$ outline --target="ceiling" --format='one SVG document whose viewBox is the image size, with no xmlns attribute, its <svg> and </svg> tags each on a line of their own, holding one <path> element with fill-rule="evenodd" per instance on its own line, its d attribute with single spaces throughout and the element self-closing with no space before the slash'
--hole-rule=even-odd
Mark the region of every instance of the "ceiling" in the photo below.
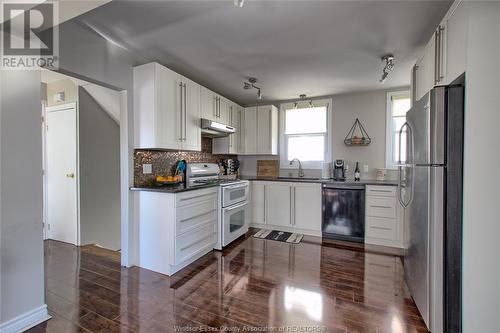
<svg viewBox="0 0 500 333">
<path fill-rule="evenodd" d="M 115 0 L 74 19 L 92 29 L 112 42 L 122 46 L 135 56 L 137 64 L 156 61 L 243 105 L 257 103 L 255 90 L 242 90 L 243 82 L 249 77 L 255 77 L 260 81 L 256 84 L 263 88 L 264 100 L 273 101 L 297 98 L 299 94 L 306 94 L 310 97 L 350 92 L 380 89 L 409 85 L 411 65 L 416 61 L 417 54 L 431 37 L 434 30 L 453 1 L 269 1 L 245 0 L 243 9 L 233 6 L 233 1 L 119 1 Z M 393 53 L 395 57 L 395 68 L 383 85 L 379 83 L 383 65 L 380 59 L 385 53 Z"/>
</svg>

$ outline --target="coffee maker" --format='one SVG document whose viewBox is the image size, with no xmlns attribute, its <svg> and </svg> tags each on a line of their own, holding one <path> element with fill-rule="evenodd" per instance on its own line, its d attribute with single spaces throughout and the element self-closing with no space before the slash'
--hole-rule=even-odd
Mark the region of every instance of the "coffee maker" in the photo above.
<svg viewBox="0 0 500 333">
<path fill-rule="evenodd" d="M 343 160 L 335 160 L 334 164 L 333 173 L 333 177 L 334 181 L 345 181 L 345 161 Z"/>
</svg>

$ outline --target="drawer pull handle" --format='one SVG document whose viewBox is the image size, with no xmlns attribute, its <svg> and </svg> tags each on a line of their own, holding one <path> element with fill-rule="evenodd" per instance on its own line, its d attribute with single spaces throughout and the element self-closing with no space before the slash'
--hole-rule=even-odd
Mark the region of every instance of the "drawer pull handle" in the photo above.
<svg viewBox="0 0 500 333">
<path fill-rule="evenodd" d="M 197 240 L 194 242 L 193 242 L 186 246 L 180 249 L 180 251 L 183 251 L 195 245 L 208 238 L 212 237 L 215 233 L 216 232 L 214 232 L 210 234 L 205 237 L 204 237 L 201 239 Z"/>
<path fill-rule="evenodd" d="M 209 193 L 201 195 L 193 196 L 182 198 L 181 197 L 180 201 L 184 201 L 189 200 L 200 198 L 214 195 L 215 193 L 216 192 L 212 192 L 210 193 Z"/>
<path fill-rule="evenodd" d="M 371 226 L 371 228 L 376 229 L 384 230 L 388 230 L 389 231 L 393 229 L 384 227 Z"/>
<path fill-rule="evenodd" d="M 370 207 L 377 208 L 381 208 L 390 209 L 394 207 L 389 206 L 373 205 L 372 205 Z"/>
<path fill-rule="evenodd" d="M 378 192 L 391 193 L 394 191 L 390 190 L 369 190 L 372 192 Z"/>
<path fill-rule="evenodd" d="M 203 216 L 211 214 L 216 211 L 215 208 L 214 210 L 204 213 L 199 214 L 188 218 L 183 219 L 179 221 L 181 223 L 189 221 Z"/>
</svg>

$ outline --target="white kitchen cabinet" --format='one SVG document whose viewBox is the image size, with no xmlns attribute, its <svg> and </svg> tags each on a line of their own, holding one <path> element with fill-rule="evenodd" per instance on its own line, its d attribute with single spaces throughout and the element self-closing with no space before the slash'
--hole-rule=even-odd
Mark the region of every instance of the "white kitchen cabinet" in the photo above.
<svg viewBox="0 0 500 333">
<path fill-rule="evenodd" d="M 137 224 L 139 229 L 138 260 L 138 266 L 164 274 L 171 275 L 212 250 L 217 240 L 218 196 L 218 187 L 201 189 L 178 193 L 169 193 L 142 191 L 136 193 L 135 197 L 138 210 L 138 219 Z"/>
<path fill-rule="evenodd" d="M 465 1 L 456 1 L 450 8 L 442 21 L 436 29 L 412 71 L 412 90 L 415 94 L 413 101 L 419 100 L 436 85 L 446 85 L 452 82 L 466 70 L 468 25 L 469 17 L 469 2 Z"/>
<path fill-rule="evenodd" d="M 200 86 L 194 82 L 157 63 L 148 63 L 134 68 L 134 96 L 135 148 L 150 148 L 196 150 L 201 150 L 201 137 L 199 121 L 200 113 Z"/>
<path fill-rule="evenodd" d="M 257 107 L 249 107 L 244 110 L 243 114 L 244 126 L 244 148 L 245 154 L 249 155 L 253 155 L 257 154 Z"/>
<path fill-rule="evenodd" d="M 452 8 L 442 24 L 444 28 L 443 35 L 444 57 L 446 60 L 443 65 L 444 73 L 444 84 L 449 84 L 459 76 L 466 70 L 467 41 L 468 25 L 468 8 L 469 4 L 465 1 L 462 1 Z"/>
<path fill-rule="evenodd" d="M 210 90 L 204 87 L 201 87 L 201 117 L 207 119 L 224 124 L 229 125 L 230 123 L 230 109 L 232 102 Z"/>
<path fill-rule="evenodd" d="M 396 187 L 392 186 L 366 186 L 365 229 L 365 243 L 370 244 L 401 248 L 404 248 L 404 212 L 397 199 Z"/>
<path fill-rule="evenodd" d="M 415 77 L 415 85 L 416 83 L 415 94 L 416 100 L 420 99 L 428 92 L 433 88 L 434 84 L 434 74 L 435 66 L 434 68 L 435 54 L 435 41 L 433 37 L 426 46 L 424 50 L 423 56 L 418 60 L 416 64 Z"/>
<path fill-rule="evenodd" d="M 228 118 L 228 124 L 235 128 L 235 133 L 229 135 L 225 137 L 219 138 L 214 138 L 212 141 L 212 152 L 215 154 L 239 154 L 243 152 L 241 138 L 242 136 L 240 131 L 242 130 L 241 112 L 242 108 L 234 103 L 231 102 L 229 105 Z"/>
<path fill-rule="evenodd" d="M 278 152 L 278 111 L 276 107 L 272 105 L 265 105 L 267 106 L 247 107 L 243 113 L 243 124 L 244 130 L 242 134 L 244 138 L 244 153 L 247 155 L 276 155 Z"/>
<path fill-rule="evenodd" d="M 317 183 L 283 182 L 269 181 L 251 181 L 251 188 L 252 223 L 257 227 L 265 227 L 271 229 L 302 233 L 317 236 L 321 235 L 321 215 L 322 199 L 321 184 Z"/>
<path fill-rule="evenodd" d="M 183 150 L 201 150 L 201 140 L 200 117 L 200 98 L 201 86 L 195 82 L 184 77 L 182 77 L 181 82 L 183 84 L 184 94 L 184 100 L 182 104 L 184 108 L 184 119 L 183 140 L 181 145 Z"/>
<path fill-rule="evenodd" d="M 216 98 L 216 94 L 210 90 L 204 87 L 201 87 L 201 107 L 200 105 L 201 111 L 201 117 L 207 119 L 211 120 L 216 121 L 216 105 L 217 103 Z"/>
<path fill-rule="evenodd" d="M 294 183 L 292 186 L 293 193 L 292 194 L 293 201 L 292 203 L 293 211 L 292 223 L 294 228 L 316 232 L 321 232 L 322 206 L 322 195 L 321 184 L 305 183 Z"/>
<path fill-rule="evenodd" d="M 265 205 L 266 199 L 266 182 L 252 181 L 250 183 L 251 189 L 250 193 L 251 203 L 251 209 L 252 219 L 253 223 L 260 224 L 266 224 L 266 209 Z"/>
<path fill-rule="evenodd" d="M 278 226 L 288 227 L 292 227 L 291 212 L 291 187 L 290 183 L 282 182 L 270 182 L 266 184 L 266 199 L 265 203 L 266 219 L 267 224 Z"/>
</svg>

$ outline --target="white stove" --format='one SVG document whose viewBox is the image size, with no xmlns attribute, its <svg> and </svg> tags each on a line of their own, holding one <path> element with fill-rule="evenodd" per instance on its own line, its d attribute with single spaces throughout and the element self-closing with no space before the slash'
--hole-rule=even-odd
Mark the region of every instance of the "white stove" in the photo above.
<svg viewBox="0 0 500 333">
<path fill-rule="evenodd" d="M 215 249 L 221 250 L 235 240 L 243 235 L 248 231 L 249 219 L 248 209 L 249 201 L 249 182 L 243 180 L 221 179 L 219 166 L 214 163 L 192 163 L 187 165 L 186 176 L 186 185 L 192 187 L 213 184 L 219 186 L 218 215 L 218 235 Z"/>
</svg>

